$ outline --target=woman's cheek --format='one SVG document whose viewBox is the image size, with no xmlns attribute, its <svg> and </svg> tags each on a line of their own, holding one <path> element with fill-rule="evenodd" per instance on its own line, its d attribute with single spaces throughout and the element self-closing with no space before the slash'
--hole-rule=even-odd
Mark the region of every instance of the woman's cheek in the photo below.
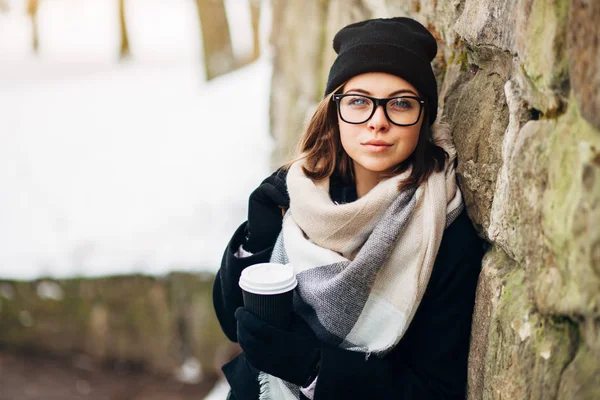
<svg viewBox="0 0 600 400">
<path fill-rule="evenodd" d="M 357 134 L 356 134 L 348 127 L 340 125 L 340 138 L 342 146 L 346 153 L 352 158 L 356 157 L 356 146 L 361 146 L 358 142 Z"/>
</svg>

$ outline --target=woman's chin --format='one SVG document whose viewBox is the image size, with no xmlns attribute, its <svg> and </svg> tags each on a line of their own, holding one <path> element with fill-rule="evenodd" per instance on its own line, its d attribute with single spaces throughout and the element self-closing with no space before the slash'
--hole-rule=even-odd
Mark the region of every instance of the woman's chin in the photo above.
<svg viewBox="0 0 600 400">
<path fill-rule="evenodd" d="M 386 172 L 393 168 L 396 164 L 389 162 L 365 162 L 359 164 L 366 170 L 370 172 L 377 173 L 381 173 Z"/>
</svg>

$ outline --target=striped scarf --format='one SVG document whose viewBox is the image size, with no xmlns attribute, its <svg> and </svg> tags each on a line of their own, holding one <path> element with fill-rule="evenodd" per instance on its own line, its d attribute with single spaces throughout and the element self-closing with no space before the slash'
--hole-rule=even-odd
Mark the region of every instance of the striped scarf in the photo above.
<svg viewBox="0 0 600 400">
<path fill-rule="evenodd" d="M 427 286 L 444 230 L 462 211 L 463 205 L 461 193 L 456 183 L 454 166 L 455 152 L 447 129 L 434 125 L 434 141 L 450 155 L 444 171 L 433 173 L 426 182 L 416 189 L 397 191 L 398 183 L 407 177 L 410 171 L 382 181 L 364 196 L 354 202 L 340 205 L 334 203 L 329 196 L 329 179 L 314 181 L 304 175 L 300 161 L 293 164 L 287 173 L 287 185 L 290 198 L 290 207 L 284 218 L 282 231 L 276 242 L 271 261 L 281 263 L 291 263 L 297 275 L 298 285 L 294 294 L 294 309 L 311 327 L 319 340 L 346 350 L 382 357 L 397 345 L 411 322 Z M 261 389 L 260 399 L 299 399 L 299 387 L 262 372 L 258 376 Z"/>
</svg>

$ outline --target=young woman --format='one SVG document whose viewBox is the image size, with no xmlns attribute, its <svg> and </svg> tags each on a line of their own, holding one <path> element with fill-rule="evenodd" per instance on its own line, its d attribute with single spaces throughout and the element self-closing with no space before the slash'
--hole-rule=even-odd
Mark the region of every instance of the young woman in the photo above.
<svg viewBox="0 0 600 400">
<path fill-rule="evenodd" d="M 248 220 L 239 227 L 227 247 L 214 286 L 213 300 L 219 321 L 228 339 L 239 342 L 243 352 L 222 368 L 231 386 L 230 399 L 461 399 L 465 396 L 468 350 L 475 290 L 483 253 L 482 245 L 465 213 L 454 170 L 455 154 L 447 129 L 437 123 L 437 87 L 430 63 L 437 51 L 436 39 L 419 23 L 407 18 L 373 19 L 350 25 L 337 32 L 333 44 L 338 56 L 330 70 L 326 92 L 301 141 L 297 159 L 265 179 L 249 198 Z M 284 331 L 265 323 L 244 308 L 238 280 L 245 266 L 268 261 L 291 263 L 297 275 L 292 326 Z"/>
</svg>

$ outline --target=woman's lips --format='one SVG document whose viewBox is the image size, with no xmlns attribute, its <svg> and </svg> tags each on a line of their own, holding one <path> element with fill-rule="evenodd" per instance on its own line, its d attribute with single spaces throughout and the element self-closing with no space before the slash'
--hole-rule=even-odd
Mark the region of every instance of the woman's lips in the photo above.
<svg viewBox="0 0 600 400">
<path fill-rule="evenodd" d="M 366 143 L 361 145 L 369 151 L 374 152 L 384 152 L 390 149 L 393 146 L 390 144 L 376 144 Z"/>
</svg>

